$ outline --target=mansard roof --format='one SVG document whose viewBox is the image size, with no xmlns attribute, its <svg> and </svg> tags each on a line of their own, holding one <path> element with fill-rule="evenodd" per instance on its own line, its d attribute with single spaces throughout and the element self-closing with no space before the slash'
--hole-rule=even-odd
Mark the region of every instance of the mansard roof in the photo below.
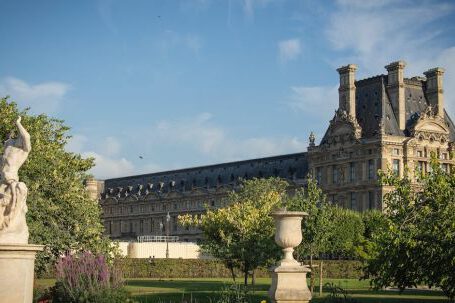
<svg viewBox="0 0 455 303">
<path fill-rule="evenodd" d="M 383 123 L 384 131 L 385 135 L 408 136 L 414 120 L 424 113 L 429 104 L 425 94 L 425 78 L 416 77 L 408 79 L 404 79 L 405 91 L 405 110 L 406 128 L 404 131 L 400 130 L 398 123 L 397 114 L 393 110 L 387 86 L 388 79 L 388 75 L 380 75 L 361 80 L 355 82 L 356 90 L 356 119 L 362 130 L 361 138 L 371 138 L 377 136 L 381 131 L 381 123 Z M 455 141 L 455 125 L 445 111 L 445 120 L 450 132 L 450 141 Z M 328 134 L 326 133 L 320 143 L 326 142 Z"/>
<path fill-rule="evenodd" d="M 269 177 L 274 176 L 292 180 L 305 178 L 308 172 L 307 152 L 298 153 L 262 158 L 218 164 L 197 167 L 140 175 L 109 179 L 105 180 L 105 192 L 110 196 L 115 194 L 127 192 L 129 194 L 133 194 L 138 191 L 157 191 L 161 192 L 182 191 L 188 191 L 200 188 L 217 188 L 237 184 L 239 178 L 248 179 L 255 177 Z"/>
</svg>

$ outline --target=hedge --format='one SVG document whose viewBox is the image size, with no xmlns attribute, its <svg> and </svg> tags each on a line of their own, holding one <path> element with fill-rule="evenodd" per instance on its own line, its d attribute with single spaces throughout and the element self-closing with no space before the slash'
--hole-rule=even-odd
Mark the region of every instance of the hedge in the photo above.
<svg viewBox="0 0 455 303">
<path fill-rule="evenodd" d="M 117 261 L 117 265 L 122 269 L 125 278 L 231 278 L 231 271 L 225 267 L 223 263 L 217 260 L 183 259 L 154 259 L 151 263 L 149 259 L 137 259 L 125 258 Z M 324 278 L 360 278 L 362 274 L 360 268 L 361 263 L 357 261 L 345 260 L 328 260 L 323 263 Z M 260 268 L 255 271 L 256 277 L 270 277 L 268 269 L 264 268 Z M 242 274 L 236 269 L 236 276 L 241 278 Z M 318 274 L 318 268 L 315 268 L 313 273 Z M 320 261 L 314 261 L 314 264 L 318 265 Z"/>
</svg>

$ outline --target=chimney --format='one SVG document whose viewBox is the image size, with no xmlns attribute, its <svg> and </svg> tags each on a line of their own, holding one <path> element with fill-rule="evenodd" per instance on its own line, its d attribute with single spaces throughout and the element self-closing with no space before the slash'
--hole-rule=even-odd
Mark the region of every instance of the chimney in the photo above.
<svg viewBox="0 0 455 303">
<path fill-rule="evenodd" d="M 344 110 L 353 118 L 356 119 L 356 96 L 355 77 L 355 73 L 358 67 L 354 64 L 350 64 L 339 68 L 337 70 L 340 76 L 339 97 L 339 109 Z"/>
<path fill-rule="evenodd" d="M 443 68 L 436 67 L 423 73 L 427 77 L 426 88 L 426 95 L 429 102 L 432 107 L 436 109 L 437 116 L 444 117 L 444 107 L 443 84 L 443 75 L 445 71 Z"/>
<path fill-rule="evenodd" d="M 90 199 L 97 201 L 99 197 L 100 193 L 100 192 L 98 188 L 98 183 L 101 181 L 98 181 L 92 178 L 89 178 L 85 180 L 85 187 L 87 191 L 89 194 Z"/>
<path fill-rule="evenodd" d="M 398 118 L 398 123 L 400 130 L 404 130 L 406 126 L 405 105 L 405 100 L 404 77 L 404 68 L 406 65 L 406 61 L 397 61 L 385 66 L 388 72 L 388 84 L 387 84 L 389 95 L 391 99 L 393 109 L 395 113 Z"/>
</svg>

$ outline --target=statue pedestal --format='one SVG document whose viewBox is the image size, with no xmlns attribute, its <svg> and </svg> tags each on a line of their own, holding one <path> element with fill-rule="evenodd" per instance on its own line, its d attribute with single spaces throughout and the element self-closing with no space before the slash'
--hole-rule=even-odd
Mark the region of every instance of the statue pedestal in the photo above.
<svg viewBox="0 0 455 303">
<path fill-rule="evenodd" d="M 25 244 L 0 244 L 0 303 L 31 303 L 33 298 L 34 266 L 35 256 L 37 252 L 42 251 L 44 247 L 43 245 Z"/>
<path fill-rule="evenodd" d="M 271 270 L 272 276 L 272 283 L 268 293 L 273 303 L 309 303 L 312 297 L 311 293 L 307 285 L 306 274 L 311 271 L 308 267 L 299 265 L 284 265 L 272 268 Z"/>
</svg>

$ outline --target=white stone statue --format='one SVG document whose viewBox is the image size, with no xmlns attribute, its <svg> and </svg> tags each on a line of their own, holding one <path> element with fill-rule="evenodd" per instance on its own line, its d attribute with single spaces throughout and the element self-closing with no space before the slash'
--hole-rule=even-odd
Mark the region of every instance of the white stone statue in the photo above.
<svg viewBox="0 0 455 303">
<path fill-rule="evenodd" d="M 4 150 L 0 165 L 0 244 L 27 244 L 29 235 L 28 229 L 25 216 L 27 209 L 26 200 L 28 191 L 26 186 L 23 182 L 19 182 L 18 171 L 26 160 L 31 150 L 31 145 L 30 136 L 21 123 L 21 116 L 15 121 L 18 129 L 18 134 L 17 138 L 13 138 L 12 133 L 4 145 Z"/>
</svg>

